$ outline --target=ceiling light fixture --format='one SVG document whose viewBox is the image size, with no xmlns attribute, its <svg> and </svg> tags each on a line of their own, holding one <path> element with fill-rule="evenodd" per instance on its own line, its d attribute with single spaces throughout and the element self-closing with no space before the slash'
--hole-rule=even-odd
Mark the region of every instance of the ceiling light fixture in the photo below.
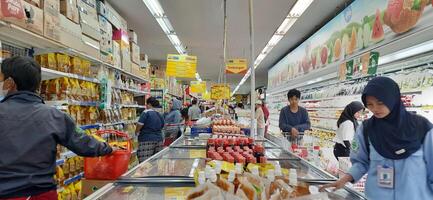
<svg viewBox="0 0 433 200">
<path fill-rule="evenodd" d="M 182 43 L 174 30 L 174 29 L 168 18 L 165 13 L 159 1 L 157 0 L 143 0 L 144 3 L 151 13 L 156 20 L 159 25 L 179 54 L 188 54 L 185 47 Z M 197 72 L 196 74 L 196 79 L 201 82 L 201 79 Z"/>
<path fill-rule="evenodd" d="M 254 69 L 256 69 L 264 59 L 279 42 L 284 36 L 288 31 L 302 15 L 312 3 L 315 0 L 298 0 L 295 4 L 291 9 L 288 14 L 285 18 L 261 52 L 257 57 L 254 62 Z M 251 67 L 232 93 L 232 97 L 234 95 L 243 83 L 247 80 L 251 73 Z"/>
</svg>

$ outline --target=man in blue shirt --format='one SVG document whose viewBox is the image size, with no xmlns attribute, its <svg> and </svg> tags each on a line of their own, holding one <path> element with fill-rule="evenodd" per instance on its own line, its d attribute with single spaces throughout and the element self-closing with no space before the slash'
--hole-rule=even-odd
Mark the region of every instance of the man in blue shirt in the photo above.
<svg viewBox="0 0 433 200">
<path fill-rule="evenodd" d="M 293 139 L 302 137 L 304 131 L 310 129 L 310 122 L 307 110 L 304 108 L 299 106 L 299 102 L 301 94 L 298 90 L 292 88 L 287 94 L 289 105 L 284 107 L 280 112 L 279 123 L 279 127 L 283 133 L 284 132 L 290 133 L 291 138 Z"/>
</svg>

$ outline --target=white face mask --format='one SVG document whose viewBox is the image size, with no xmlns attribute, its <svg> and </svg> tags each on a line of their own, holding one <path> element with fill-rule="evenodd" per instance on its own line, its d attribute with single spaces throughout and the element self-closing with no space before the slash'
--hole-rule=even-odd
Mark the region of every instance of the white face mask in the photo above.
<svg viewBox="0 0 433 200">
<path fill-rule="evenodd" d="M 0 84 L 0 100 L 3 100 L 6 96 L 8 92 L 8 90 L 4 90 L 3 88 L 4 86 L 4 81 L 1 81 Z"/>
</svg>

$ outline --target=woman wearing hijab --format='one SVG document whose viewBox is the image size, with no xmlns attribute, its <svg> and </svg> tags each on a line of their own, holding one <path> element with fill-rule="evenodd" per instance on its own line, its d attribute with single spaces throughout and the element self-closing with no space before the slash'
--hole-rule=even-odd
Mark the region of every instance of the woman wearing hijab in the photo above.
<svg viewBox="0 0 433 200">
<path fill-rule="evenodd" d="M 353 101 L 345 107 L 337 122 L 337 126 L 338 128 L 336 132 L 336 136 L 333 140 L 337 143 L 334 146 L 334 155 L 338 161 L 338 157 L 348 157 L 350 154 L 350 148 L 351 144 L 349 143 L 353 140 L 358 124 L 357 119 L 360 115 L 360 111 L 364 110 L 364 107 L 362 103 L 357 101 Z"/>
<path fill-rule="evenodd" d="M 178 133 L 176 137 L 180 137 L 181 133 L 180 128 L 180 124 L 182 121 L 182 115 L 180 111 L 182 107 L 182 102 L 179 100 L 175 98 L 171 98 L 173 99 L 169 102 L 169 107 L 170 111 L 169 112 L 165 114 L 164 119 L 167 126 L 167 124 L 172 125 L 178 125 L 177 131 L 176 132 Z"/>
<path fill-rule="evenodd" d="M 373 117 L 362 124 L 357 131 L 356 137 L 351 146 L 351 158 L 352 166 L 348 173 L 334 183 L 326 185 L 320 189 L 323 191 L 327 187 L 341 188 L 348 182 L 355 182 L 361 179 L 368 172 L 367 180 L 365 186 L 365 194 L 368 199 L 403 199 L 420 200 L 433 199 L 433 135 L 432 124 L 426 119 L 418 115 L 408 112 L 405 108 L 400 98 L 401 94 L 398 86 L 392 79 L 385 77 L 378 77 L 371 80 L 364 89 L 362 96 L 362 100 L 365 106 L 373 113 Z"/>
</svg>

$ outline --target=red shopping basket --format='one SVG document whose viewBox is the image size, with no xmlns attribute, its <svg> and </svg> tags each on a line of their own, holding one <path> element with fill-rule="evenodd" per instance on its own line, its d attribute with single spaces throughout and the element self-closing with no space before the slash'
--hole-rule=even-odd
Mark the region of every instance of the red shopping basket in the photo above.
<svg viewBox="0 0 433 200">
<path fill-rule="evenodd" d="M 88 157 L 84 159 L 84 175 L 86 179 L 107 180 L 115 180 L 127 171 L 131 155 L 131 142 L 127 134 L 119 131 L 113 130 L 101 130 L 96 132 L 97 135 L 104 135 L 108 134 L 112 137 L 119 138 L 126 138 L 128 144 L 126 150 L 118 150 L 109 155 L 104 156 L 100 157 Z"/>
</svg>

